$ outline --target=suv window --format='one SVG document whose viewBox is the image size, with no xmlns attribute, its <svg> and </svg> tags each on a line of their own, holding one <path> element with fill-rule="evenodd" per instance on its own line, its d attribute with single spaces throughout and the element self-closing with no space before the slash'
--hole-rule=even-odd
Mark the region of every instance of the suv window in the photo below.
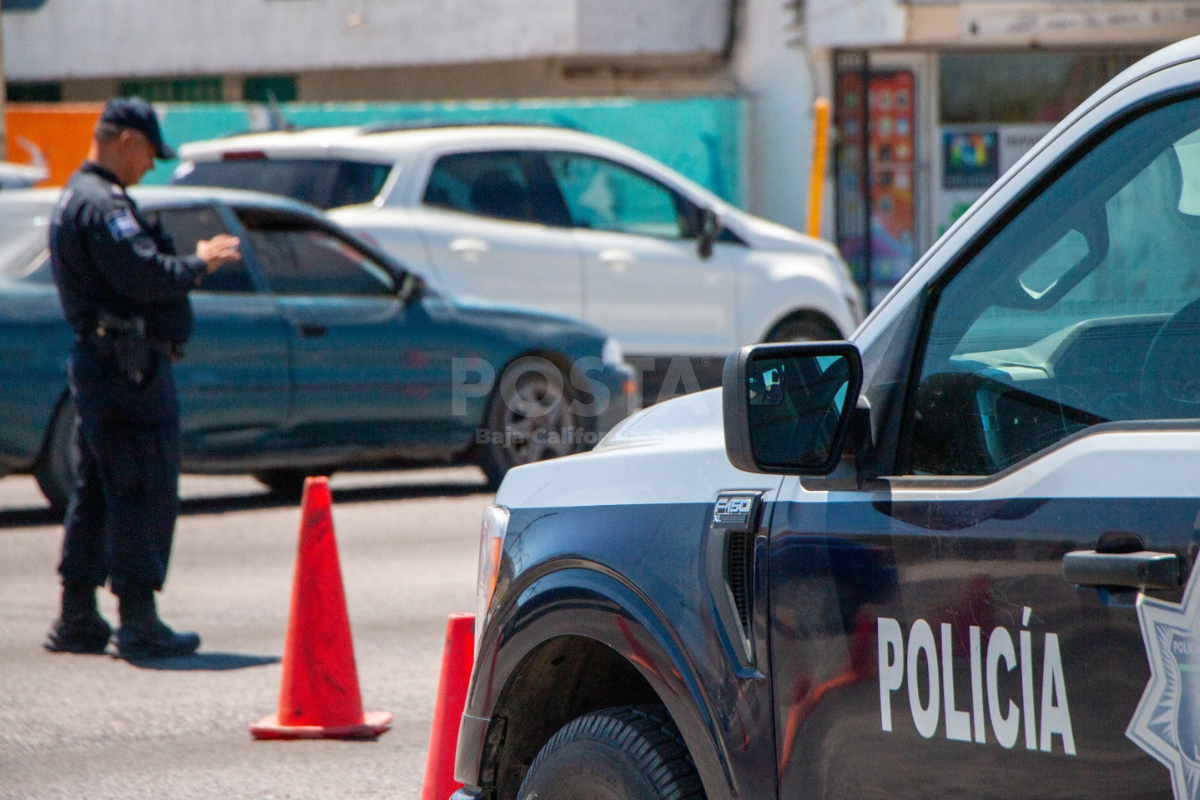
<svg viewBox="0 0 1200 800">
<path fill-rule="evenodd" d="M 435 163 L 423 196 L 424 205 L 499 219 L 561 226 L 567 224 L 567 215 L 538 154 L 528 151 L 494 151 L 450 154 L 440 157 Z"/>
<path fill-rule="evenodd" d="M 570 215 L 571 223 L 574 227 L 683 239 L 689 230 L 683 202 L 674 191 L 637 171 L 608 160 L 575 153 L 549 153 L 546 160 Z"/>
<path fill-rule="evenodd" d="M 174 254 L 187 255 L 195 253 L 197 243 L 219 234 L 227 234 L 231 232 L 216 209 L 211 207 L 171 208 L 143 214 L 150 224 L 159 226 L 161 233 L 172 243 Z M 238 259 L 203 277 L 198 289 L 203 291 L 253 293 L 255 289 L 244 260 Z"/>
<path fill-rule="evenodd" d="M 372 202 L 382 189 L 393 165 L 349 160 L 252 158 L 194 163 L 189 171 L 177 173 L 171 182 L 177 184 L 252 190 L 285 196 L 325 209 Z"/>
<path fill-rule="evenodd" d="M 1094 146 L 1081 149 L 1083 156 L 1039 194 L 939 290 L 925 340 L 919 380 L 906 417 L 907 469 L 914 474 L 983 475 L 995 473 L 1081 429 L 1106 421 L 1200 418 L 1200 187 L 1200 100 L 1190 99 L 1145 113 Z"/>
<path fill-rule="evenodd" d="M 342 238 L 303 220 L 280 214 L 266 214 L 247 211 L 238 214 L 248 231 L 250 242 L 272 291 L 278 294 L 297 295 L 384 296 L 394 295 L 394 281 L 386 268 Z"/>
</svg>

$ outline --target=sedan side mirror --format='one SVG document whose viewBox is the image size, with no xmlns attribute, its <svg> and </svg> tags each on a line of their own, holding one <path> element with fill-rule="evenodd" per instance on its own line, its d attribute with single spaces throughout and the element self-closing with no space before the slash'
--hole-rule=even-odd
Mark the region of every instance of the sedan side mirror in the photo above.
<svg viewBox="0 0 1200 800">
<path fill-rule="evenodd" d="M 427 284 L 423 278 L 411 272 L 405 272 L 397 287 L 397 295 L 402 304 L 407 305 L 411 303 L 417 302 L 425 295 L 427 288 Z"/>
<path fill-rule="evenodd" d="M 747 346 L 727 357 L 723 377 L 723 408 L 726 451 L 731 463 L 741 470 L 757 473 L 802 475 L 829 475 L 837 465 L 862 385 L 861 356 L 855 345 L 848 342 L 809 343 Z"/>
<path fill-rule="evenodd" d="M 722 228 L 722 223 L 720 219 L 710 208 L 699 208 L 698 215 L 697 250 L 699 258 L 707 260 L 712 256 L 715 242 Z"/>
</svg>

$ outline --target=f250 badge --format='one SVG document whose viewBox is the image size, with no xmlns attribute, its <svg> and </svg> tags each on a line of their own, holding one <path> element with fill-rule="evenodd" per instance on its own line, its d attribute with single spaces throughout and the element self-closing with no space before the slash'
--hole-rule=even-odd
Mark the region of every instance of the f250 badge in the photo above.
<svg viewBox="0 0 1200 800">
<path fill-rule="evenodd" d="M 1137 612 L 1150 665 L 1151 677 L 1126 732 L 1126 736 L 1170 770 L 1176 800 L 1192 800 L 1200 796 L 1200 630 L 1200 594 L 1193 572 L 1180 605 L 1161 601 L 1140 594 L 1137 603 Z"/>
</svg>

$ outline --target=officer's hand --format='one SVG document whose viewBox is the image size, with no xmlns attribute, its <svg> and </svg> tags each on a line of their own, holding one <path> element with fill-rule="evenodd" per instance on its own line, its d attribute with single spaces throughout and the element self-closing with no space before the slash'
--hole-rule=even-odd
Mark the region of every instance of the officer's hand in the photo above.
<svg viewBox="0 0 1200 800">
<path fill-rule="evenodd" d="M 210 239 L 197 242 L 196 254 L 207 263 L 207 272 L 211 273 L 225 264 L 240 259 L 240 238 L 226 234 L 219 234 Z"/>
</svg>

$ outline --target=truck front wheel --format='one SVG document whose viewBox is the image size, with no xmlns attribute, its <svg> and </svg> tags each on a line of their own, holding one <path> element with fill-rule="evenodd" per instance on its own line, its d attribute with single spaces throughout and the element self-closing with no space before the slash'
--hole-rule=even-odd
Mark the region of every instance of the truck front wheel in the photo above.
<svg viewBox="0 0 1200 800">
<path fill-rule="evenodd" d="M 575 719 L 557 732 L 540 751 L 522 782 L 518 796 L 519 800 L 671 800 L 697 800 L 704 797 L 702 785 L 678 729 L 662 706 L 628 706 L 600 710 Z"/>
</svg>

